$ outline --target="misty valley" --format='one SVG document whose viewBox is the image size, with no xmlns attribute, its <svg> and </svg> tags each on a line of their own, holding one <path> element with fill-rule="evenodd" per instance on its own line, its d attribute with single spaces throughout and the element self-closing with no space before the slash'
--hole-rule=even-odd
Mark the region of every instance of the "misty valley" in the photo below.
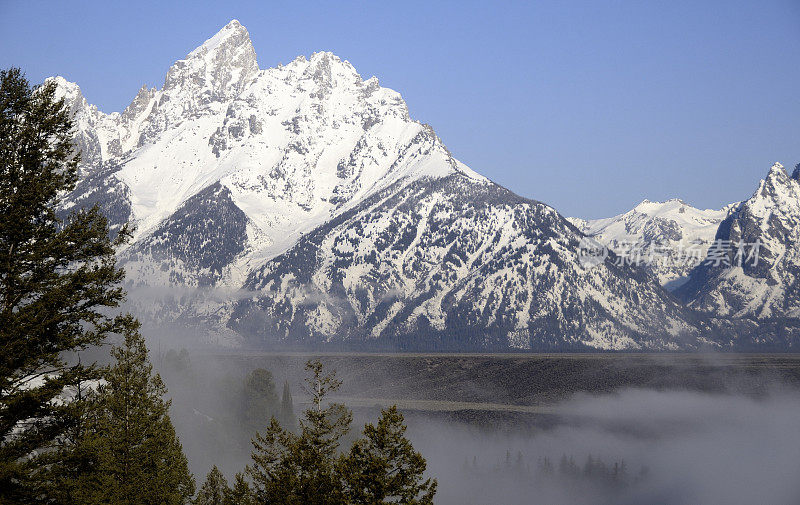
<svg viewBox="0 0 800 505">
<path fill-rule="evenodd" d="M 379 2 L 202 4 L 66 2 L 0 2 L 0 505 L 795 505 L 800 503 L 800 169 L 797 147 L 797 8 L 789 2 L 619 2 L 395 3 Z M 245 14 L 254 34 L 230 15 Z"/>
<path fill-rule="evenodd" d="M 800 357 L 792 355 L 584 354 L 530 355 L 510 354 L 366 354 L 240 353 L 204 349 L 180 352 L 170 348 L 157 361 L 173 398 L 173 418 L 195 475 L 205 475 L 214 464 L 230 477 L 250 462 L 250 439 L 261 420 L 250 417 L 254 405 L 285 420 L 286 387 L 296 412 L 309 405 L 302 388 L 305 360 L 318 356 L 329 369 L 336 369 L 344 384 L 335 398 L 354 412 L 352 440 L 364 423 L 374 421 L 382 408 L 398 404 L 407 421 L 409 438 L 428 461 L 428 473 L 438 479 L 437 504 L 666 504 L 699 503 L 709 504 L 790 503 L 800 490 L 794 476 L 800 469 L 796 416 L 800 413 Z M 256 393 L 252 381 L 261 374 L 265 388 Z"/>
</svg>

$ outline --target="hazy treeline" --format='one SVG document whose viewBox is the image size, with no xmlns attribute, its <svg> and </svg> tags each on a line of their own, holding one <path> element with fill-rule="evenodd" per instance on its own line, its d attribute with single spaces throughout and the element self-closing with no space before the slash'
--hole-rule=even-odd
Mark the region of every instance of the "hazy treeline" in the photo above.
<svg viewBox="0 0 800 505">
<path fill-rule="evenodd" d="M 778 387 L 758 397 L 729 394 L 632 389 L 599 395 L 579 394 L 554 406 L 561 421 L 533 430 L 486 429 L 416 414 L 408 417 L 409 437 L 425 455 L 431 472 L 440 482 L 437 505 L 599 505 L 677 505 L 692 504 L 717 505 L 783 504 L 800 502 L 800 457 L 800 438 L 796 420 L 800 414 L 800 392 Z"/>
<path fill-rule="evenodd" d="M 237 473 L 232 488 L 216 466 L 211 469 L 195 500 L 196 505 L 237 505 L 255 503 L 326 505 L 368 505 L 395 503 L 414 505 L 432 505 L 437 486 L 437 481 L 425 477 L 426 461 L 406 437 L 404 419 L 395 407 L 383 410 L 376 424 L 367 423 L 360 434 L 348 447 L 343 443 L 350 432 L 353 419 L 352 412 L 343 404 L 328 401 L 328 395 L 342 385 L 334 372 L 325 371 L 320 360 L 309 360 L 305 366 L 310 375 L 306 380 L 306 392 L 311 396 L 311 405 L 303 413 L 296 430 L 285 427 L 273 416 L 266 428 L 256 433 L 252 441 L 251 461 L 242 472 Z M 251 377 L 263 376 L 263 370 L 255 370 Z"/>
<path fill-rule="evenodd" d="M 264 429 L 273 415 L 285 427 L 294 430 L 297 424 L 294 396 L 298 391 L 293 391 L 288 379 L 278 380 L 271 371 L 260 367 L 250 370 L 220 368 L 213 362 L 203 361 L 199 363 L 193 361 L 191 353 L 183 348 L 179 350 L 156 351 L 154 361 L 169 388 L 172 404 L 171 409 L 176 427 L 190 461 L 190 467 L 195 474 L 204 475 L 214 464 L 227 474 L 232 475 L 242 467 L 252 448 L 251 442 L 257 431 Z"/>
<path fill-rule="evenodd" d="M 566 485 L 574 485 L 575 483 L 588 484 L 609 489 L 621 489 L 631 485 L 636 485 L 647 477 L 649 470 L 643 465 L 636 472 L 631 473 L 624 459 L 607 463 L 599 456 L 588 455 L 583 464 L 577 463 L 574 455 L 563 454 L 556 463 L 548 456 L 539 456 L 534 464 L 519 450 L 514 456 L 509 449 L 503 461 L 483 466 L 476 455 L 471 460 L 465 459 L 461 470 L 466 478 L 480 478 L 500 475 L 521 482 L 526 482 L 539 485 L 549 480 L 559 481 Z"/>
<path fill-rule="evenodd" d="M 800 498 L 800 486 L 789 475 L 800 470 L 800 441 L 795 422 L 800 412 L 800 398 L 792 380 L 782 387 L 780 378 L 767 371 L 750 376 L 750 382 L 764 386 L 739 395 L 737 382 L 712 392 L 685 390 L 622 389 L 611 393 L 566 395 L 563 401 L 551 405 L 546 415 L 531 414 L 526 418 L 487 411 L 462 415 L 420 411 L 407 411 L 408 437 L 427 460 L 428 474 L 436 477 L 439 484 L 435 501 L 438 505 L 535 505 L 600 504 L 631 505 L 703 503 L 708 504 L 790 503 Z M 210 359 L 190 353 L 196 376 L 208 375 L 217 387 L 232 381 L 241 386 L 249 373 L 263 363 L 275 368 L 276 386 L 289 379 L 296 405 L 307 404 L 307 396 L 296 384 L 295 357 L 258 360 Z M 232 487 L 236 472 L 250 462 L 250 446 L 226 453 L 227 468 L 220 467 Z M 196 458 L 195 475 L 205 474 L 216 461 L 211 453 L 191 447 L 203 439 L 184 436 L 188 456 Z M 225 395 L 201 380 L 197 384 L 199 404 L 211 407 Z M 364 365 L 373 367 L 368 357 L 360 357 L 339 371 L 345 378 L 363 380 Z M 176 427 L 181 435 L 188 427 L 208 421 L 193 414 L 188 418 L 176 417 Z M 357 407 L 355 419 L 374 419 L 379 407 Z M 208 437 L 223 436 L 228 427 L 207 422 Z M 463 375 L 450 387 L 457 392 L 470 386 L 470 375 Z M 387 384 L 404 371 L 387 367 Z M 370 394 L 366 383 L 347 394 Z M 348 447 L 356 431 L 342 440 L 342 447 Z M 325 361 L 342 366 L 345 362 L 337 357 Z M 398 381 L 396 392 L 401 399 L 403 385 Z M 434 366 L 438 358 L 429 355 L 426 359 Z M 374 363 L 383 364 L 385 360 L 378 355 Z M 786 366 L 781 357 L 775 365 Z"/>
</svg>

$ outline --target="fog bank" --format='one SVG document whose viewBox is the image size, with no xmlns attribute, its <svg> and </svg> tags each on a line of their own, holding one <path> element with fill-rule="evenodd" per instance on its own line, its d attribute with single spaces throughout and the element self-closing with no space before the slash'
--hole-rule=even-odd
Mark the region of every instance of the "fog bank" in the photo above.
<svg viewBox="0 0 800 505">
<path fill-rule="evenodd" d="M 761 400 L 740 396 L 702 394 L 693 392 L 660 392 L 649 390 L 626 390 L 612 395 L 594 396 L 580 395 L 560 405 L 565 424 L 532 435 L 514 436 L 482 433 L 468 427 L 439 422 L 413 423 L 410 430 L 415 444 L 428 459 L 430 472 L 439 479 L 440 487 L 436 502 L 443 505 L 512 504 L 687 504 L 721 505 L 784 504 L 800 502 L 800 395 L 794 392 L 774 392 Z M 614 463 L 625 462 L 627 472 L 618 479 L 588 478 L 584 474 L 587 457 L 604 461 L 611 473 Z M 563 456 L 572 457 L 582 474 L 577 478 L 560 475 L 559 463 Z M 541 468 L 544 457 L 553 463 L 553 473 L 543 475 Z"/>
</svg>

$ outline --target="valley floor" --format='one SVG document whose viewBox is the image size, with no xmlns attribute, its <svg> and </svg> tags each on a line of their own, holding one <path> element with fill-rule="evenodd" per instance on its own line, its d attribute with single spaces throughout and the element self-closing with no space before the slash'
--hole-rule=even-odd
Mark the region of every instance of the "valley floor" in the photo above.
<svg viewBox="0 0 800 505">
<path fill-rule="evenodd" d="M 318 354 L 252 352 L 242 352 L 206 355 L 201 358 L 244 373 L 259 366 L 273 371 L 277 378 L 286 378 L 296 391 L 302 383 L 304 362 L 318 356 L 326 366 L 335 370 L 344 383 L 338 398 L 354 407 L 396 404 L 413 410 L 430 411 L 482 410 L 540 413 L 547 411 L 542 407 L 581 393 L 607 393 L 626 388 L 758 394 L 774 387 L 800 386 L 800 354 L 675 354 L 653 353 L 596 354 L 410 354 L 322 353 Z"/>
<path fill-rule="evenodd" d="M 796 421 L 800 406 L 800 354 L 448 354 L 280 353 L 240 351 L 194 354 L 182 375 L 166 376 L 173 400 L 173 417 L 194 473 L 203 476 L 214 463 L 230 476 L 250 462 L 252 429 L 235 415 L 235 393 L 251 371 L 261 367 L 271 372 L 278 387 L 288 380 L 297 414 L 309 405 L 302 388 L 305 361 L 318 357 L 329 370 L 334 368 L 344 384 L 332 399 L 346 404 L 354 413 L 353 431 L 343 444 L 347 447 L 365 424 L 375 422 L 381 408 L 396 404 L 405 416 L 409 437 L 426 458 L 430 474 L 439 478 L 438 505 L 554 505 L 586 503 L 718 503 L 707 498 L 725 496 L 733 504 L 797 502 L 800 488 L 785 472 L 795 472 L 797 450 Z M 772 489 L 773 498 L 741 484 L 756 475 Z M 710 468 L 726 470 L 706 478 Z"/>
</svg>

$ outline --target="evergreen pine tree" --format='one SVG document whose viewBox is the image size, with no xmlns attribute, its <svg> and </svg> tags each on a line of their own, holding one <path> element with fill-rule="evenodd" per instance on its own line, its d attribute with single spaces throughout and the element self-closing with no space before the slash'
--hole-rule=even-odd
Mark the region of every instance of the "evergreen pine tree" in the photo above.
<svg viewBox="0 0 800 505">
<path fill-rule="evenodd" d="M 295 430 L 296 422 L 296 418 L 294 412 L 293 402 L 290 390 L 289 381 L 284 381 L 281 405 L 281 423 L 284 428 L 291 431 Z"/>
<path fill-rule="evenodd" d="M 81 409 L 57 399 L 74 391 L 77 384 L 96 377 L 95 369 L 67 359 L 74 352 L 101 343 L 108 334 L 120 331 L 126 322 L 108 309 L 118 306 L 125 294 L 119 285 L 124 273 L 116 267 L 115 248 L 129 236 L 124 227 L 113 242 L 110 238 L 107 222 L 97 208 L 75 211 L 63 222 L 57 215 L 60 198 L 76 185 L 78 157 L 72 145 L 72 123 L 63 100 L 56 100 L 54 82 L 33 89 L 18 68 L 0 72 L 0 243 L 0 392 L 0 503 L 21 503 L 48 499 L 53 476 L 44 476 L 60 464 L 56 457 L 65 453 L 53 450 L 69 429 L 79 423 L 75 416 Z"/>
<path fill-rule="evenodd" d="M 549 458 L 546 456 L 541 459 L 539 468 L 539 472 L 544 475 L 549 475 L 553 474 L 554 470 L 553 465 Z"/>
<path fill-rule="evenodd" d="M 78 442 L 78 448 L 89 448 L 97 462 L 94 471 L 82 477 L 84 484 L 79 490 L 84 499 L 83 503 L 113 503 L 117 505 L 177 505 L 187 503 L 194 493 L 194 481 L 188 469 L 188 464 L 168 414 L 169 402 L 163 399 L 166 390 L 158 374 L 153 374 L 144 340 L 138 331 L 138 323 L 132 318 L 124 335 L 124 345 L 113 347 L 112 352 L 115 362 L 104 375 L 105 380 L 96 393 L 98 406 L 89 413 L 87 434 Z"/>
<path fill-rule="evenodd" d="M 57 449 L 49 454 L 60 463 L 50 467 L 46 479 L 49 489 L 44 494 L 57 503 L 73 503 L 90 504 L 98 502 L 95 489 L 101 489 L 113 485 L 112 476 L 99 473 L 100 455 L 103 451 L 103 439 L 95 435 L 101 408 L 98 394 L 95 389 L 97 383 L 77 384 L 75 400 L 67 404 L 71 411 L 71 416 L 78 421 L 71 425 L 62 436 Z"/>
<path fill-rule="evenodd" d="M 591 454 L 589 454 L 586 463 L 585 463 L 583 472 L 585 476 L 591 476 L 592 474 L 595 470 L 595 462 Z"/>
<path fill-rule="evenodd" d="M 235 479 L 233 487 L 229 489 L 225 497 L 224 504 L 227 505 L 257 505 L 251 488 L 242 473 L 237 473 Z"/>
<path fill-rule="evenodd" d="M 230 496 L 231 490 L 224 476 L 215 464 L 208 474 L 206 480 L 202 485 L 194 502 L 195 505 L 225 505 L 226 501 L 226 497 Z"/>
<path fill-rule="evenodd" d="M 307 381 L 307 390 L 312 399 L 312 406 L 305 411 L 298 434 L 288 431 L 273 417 L 264 434 L 257 433 L 253 443 L 252 465 L 246 469 L 253 481 L 254 495 L 259 503 L 295 505 L 339 505 L 345 503 L 342 486 L 337 473 L 337 451 L 341 438 L 348 432 L 353 415 L 342 404 L 323 405 L 328 393 L 337 389 L 341 383 L 333 373 L 325 374 L 320 360 L 312 360 L 305 365 L 311 376 Z"/>
<path fill-rule="evenodd" d="M 258 368 L 249 373 L 245 380 L 244 395 L 244 417 L 247 427 L 254 432 L 264 425 L 265 421 L 278 414 L 279 406 L 276 389 L 272 373 L 266 369 Z"/>
<path fill-rule="evenodd" d="M 364 436 L 353 445 L 348 455 L 342 459 L 339 470 L 345 483 L 346 495 L 349 503 L 361 505 L 399 504 L 410 505 L 431 505 L 436 491 L 437 481 L 422 477 L 426 467 L 426 461 L 419 452 L 415 451 L 411 443 L 405 436 L 406 428 L 402 414 L 394 406 L 383 411 L 377 425 L 367 424 L 364 429 Z"/>
<path fill-rule="evenodd" d="M 566 477 L 569 473 L 569 466 L 566 454 L 563 454 L 559 464 L 559 472 L 562 477 Z"/>
</svg>

